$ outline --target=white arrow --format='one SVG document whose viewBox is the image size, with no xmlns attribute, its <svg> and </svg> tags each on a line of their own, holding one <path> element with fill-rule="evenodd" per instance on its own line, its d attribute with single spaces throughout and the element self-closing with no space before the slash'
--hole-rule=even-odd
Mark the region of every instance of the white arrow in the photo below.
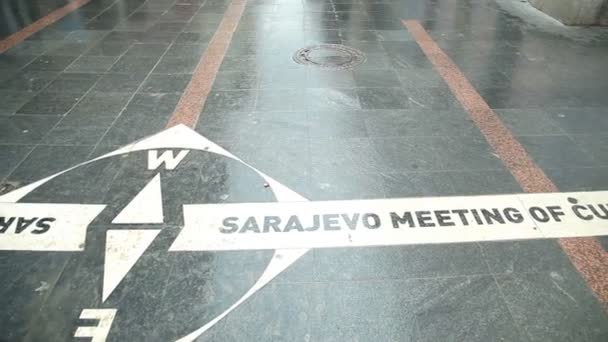
<svg viewBox="0 0 608 342">
<path fill-rule="evenodd" d="M 160 229 L 148 230 L 143 229 L 141 230 L 108 230 L 106 237 L 106 247 L 104 265 L 104 274 L 102 300 L 105 301 L 149 246 L 161 230 Z"/>
</svg>

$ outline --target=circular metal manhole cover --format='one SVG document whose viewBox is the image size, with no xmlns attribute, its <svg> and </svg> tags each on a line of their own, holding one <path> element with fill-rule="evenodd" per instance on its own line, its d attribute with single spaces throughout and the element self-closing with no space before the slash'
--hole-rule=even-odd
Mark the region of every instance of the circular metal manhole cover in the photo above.
<svg viewBox="0 0 608 342">
<path fill-rule="evenodd" d="M 299 50 L 295 53 L 293 58 L 295 62 L 305 65 L 312 65 L 323 69 L 340 70 L 349 69 L 365 62 L 366 58 L 362 52 L 353 48 L 347 46 L 335 44 L 322 44 L 319 45 L 303 48 Z"/>
</svg>

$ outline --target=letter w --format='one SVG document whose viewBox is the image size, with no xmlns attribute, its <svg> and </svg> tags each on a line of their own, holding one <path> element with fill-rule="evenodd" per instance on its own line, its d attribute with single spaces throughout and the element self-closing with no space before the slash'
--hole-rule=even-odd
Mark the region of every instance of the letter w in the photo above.
<svg viewBox="0 0 608 342">
<path fill-rule="evenodd" d="M 161 153 L 159 157 L 158 150 L 148 150 L 148 170 L 155 170 L 163 164 L 165 165 L 165 169 L 172 170 L 176 168 L 178 164 L 182 161 L 184 157 L 188 154 L 189 150 L 180 150 L 178 154 L 175 157 L 172 150 L 168 150 Z"/>
</svg>

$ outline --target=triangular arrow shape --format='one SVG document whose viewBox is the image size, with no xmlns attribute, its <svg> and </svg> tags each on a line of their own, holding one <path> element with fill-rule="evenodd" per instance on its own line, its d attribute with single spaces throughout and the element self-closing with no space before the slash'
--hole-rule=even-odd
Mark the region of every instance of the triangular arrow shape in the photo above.
<svg viewBox="0 0 608 342">
<path fill-rule="evenodd" d="M 149 230 L 143 229 L 141 230 L 108 230 L 106 237 L 102 300 L 105 301 L 122 280 L 132 267 L 145 251 L 159 233 L 161 229 Z"/>
<path fill-rule="evenodd" d="M 134 224 L 157 223 L 163 223 L 164 215 L 163 217 L 162 194 L 161 189 L 160 174 L 157 174 L 127 205 L 113 220 L 112 223 L 117 224 Z"/>
</svg>

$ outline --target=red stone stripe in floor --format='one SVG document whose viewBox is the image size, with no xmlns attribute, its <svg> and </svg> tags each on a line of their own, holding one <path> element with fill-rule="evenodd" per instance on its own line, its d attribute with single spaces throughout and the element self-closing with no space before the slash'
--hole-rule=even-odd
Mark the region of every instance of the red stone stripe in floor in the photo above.
<svg viewBox="0 0 608 342">
<path fill-rule="evenodd" d="M 453 61 L 437 44 L 417 20 L 404 20 L 402 22 L 439 73 L 479 129 L 521 186 L 525 192 L 557 192 L 558 188 L 532 159 L 524 148 L 471 84 Z M 575 267 L 585 280 L 587 284 L 594 292 L 604 307 L 608 312 L 608 254 L 595 238 L 568 238 L 559 240 L 561 246 Z"/>
<path fill-rule="evenodd" d="M 237 27 L 246 5 L 246 0 L 234 0 L 227 9 L 219 26 L 202 56 L 194 72 L 191 80 L 167 124 L 168 128 L 179 124 L 183 124 L 193 128 L 196 124 L 215 80 L 216 76 L 232 38 L 233 34 Z"/>
<path fill-rule="evenodd" d="M 16 32 L 0 42 L 0 54 L 15 46 L 32 35 L 43 29 L 49 25 L 59 20 L 68 14 L 90 2 L 90 0 L 74 0 L 68 4 L 52 12 L 19 31 Z"/>
</svg>

